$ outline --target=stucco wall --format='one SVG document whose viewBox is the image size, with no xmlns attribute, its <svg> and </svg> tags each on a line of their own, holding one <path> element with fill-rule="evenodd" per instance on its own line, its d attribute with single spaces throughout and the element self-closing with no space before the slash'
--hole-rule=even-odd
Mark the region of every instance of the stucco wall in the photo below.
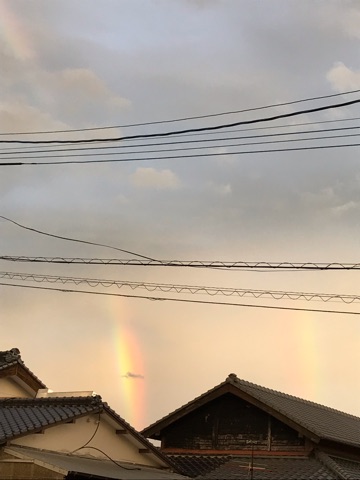
<svg viewBox="0 0 360 480">
<path fill-rule="evenodd" d="M 14 397 L 27 398 L 31 398 L 31 395 L 23 388 L 10 377 L 5 377 L 7 378 L 0 378 L 0 398 L 9 398 Z"/>
<path fill-rule="evenodd" d="M 96 450 L 88 448 L 82 449 L 76 452 L 75 451 L 87 443 L 94 433 L 97 426 L 98 418 L 97 414 L 92 414 L 79 419 L 74 423 L 63 424 L 46 429 L 43 433 L 30 435 L 13 441 L 11 445 L 19 445 L 65 453 L 72 453 L 84 456 L 84 455 L 104 459 L 105 457 L 102 453 Z M 114 460 L 123 461 L 149 466 L 158 467 L 163 466 L 161 461 L 156 458 L 153 453 L 149 454 L 139 453 L 139 448 L 145 448 L 137 442 L 133 443 L 131 434 L 115 434 L 116 429 L 107 414 L 102 413 L 99 427 L 89 446 L 94 447 L 101 450 Z"/>
</svg>

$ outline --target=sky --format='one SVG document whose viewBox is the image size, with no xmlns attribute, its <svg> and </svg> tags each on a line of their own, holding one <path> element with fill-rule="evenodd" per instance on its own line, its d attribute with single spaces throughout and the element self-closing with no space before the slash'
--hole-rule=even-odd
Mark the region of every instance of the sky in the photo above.
<svg viewBox="0 0 360 480">
<path fill-rule="evenodd" d="M 225 0 L 0 0 L 0 140 L 53 140 L 100 139 L 212 126 L 251 120 L 359 99 L 359 92 L 300 103 L 290 102 L 360 90 L 360 3 L 355 1 Z M 261 298 L 154 291 L 90 284 L 37 283 L 8 277 L 13 273 L 133 282 L 274 291 L 359 295 L 357 271 L 231 270 L 113 265 L 39 264 L 1 260 L 0 310 L 1 350 L 18 347 L 27 366 L 54 391 L 94 390 L 134 427 L 141 429 L 236 373 L 239 378 L 360 416 L 360 301 L 353 303 Z M 113 249 L 45 236 L 0 218 L 0 250 L 2 256 L 120 259 L 142 259 L 134 254 L 161 260 L 244 262 L 359 262 L 360 230 L 360 184 L 359 147 L 254 153 L 244 153 L 257 149 L 282 149 L 315 145 L 360 143 L 357 137 L 231 148 L 225 140 L 226 136 L 273 134 L 305 131 L 350 127 L 354 129 L 326 134 L 358 134 L 360 111 L 358 103 L 353 105 L 256 124 L 261 130 L 228 129 L 211 135 L 217 139 L 212 150 L 180 150 L 175 154 L 193 157 L 168 159 L 161 149 L 173 147 L 144 147 L 146 138 L 121 144 L 137 149 L 121 158 L 143 158 L 126 162 L 43 165 L 0 166 L 0 215 L 34 230 L 128 250 L 130 255 Z M 250 306 L 193 303 L 24 288 L 35 286 L 211 302 L 245 304 Z M 32 148 L 36 152 L 46 147 L 1 143 L 0 162 L 15 161 Z M 156 122 L 245 110 L 253 111 L 168 123 Z M 120 158 L 101 156 L 106 150 L 92 150 L 93 157 L 73 156 L 72 160 Z M 344 313 L 315 312 L 300 309 L 337 310 Z M 118 128 L 65 132 L 109 126 Z M 295 308 L 300 310 L 269 309 L 264 306 Z M 208 158 L 195 155 L 204 152 L 217 154 Z M 33 153 L 40 164 L 45 153 Z M 181 138 L 169 136 L 168 143 Z M 156 153 L 140 153 L 145 148 Z M 260 107 L 287 104 L 265 109 Z"/>
</svg>

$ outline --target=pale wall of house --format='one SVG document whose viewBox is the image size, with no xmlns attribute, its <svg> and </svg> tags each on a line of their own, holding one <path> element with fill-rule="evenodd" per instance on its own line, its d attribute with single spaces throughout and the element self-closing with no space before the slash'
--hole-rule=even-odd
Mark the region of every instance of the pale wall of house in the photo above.
<svg viewBox="0 0 360 480">
<path fill-rule="evenodd" d="M 97 426 L 98 419 L 98 415 L 91 414 L 76 420 L 76 422 L 58 425 L 44 430 L 44 433 L 34 434 L 14 440 L 11 444 L 53 451 L 63 453 L 71 453 L 84 456 L 84 455 L 102 459 L 106 458 L 102 453 L 96 450 L 87 448 L 82 449 L 76 452 L 75 451 L 88 442 L 94 433 Z M 146 448 L 137 442 L 134 446 L 131 440 L 133 438 L 131 434 L 116 434 L 114 426 L 110 425 L 106 414 L 102 413 L 101 418 L 100 425 L 94 437 L 90 442 L 89 446 L 97 448 L 103 451 L 112 459 L 119 461 L 123 461 L 153 467 L 162 467 L 165 465 L 152 453 L 139 453 L 139 448 Z"/>
<path fill-rule="evenodd" d="M 0 398 L 9 398 L 14 397 L 27 398 L 31 398 L 31 395 L 22 387 L 17 383 L 10 377 L 5 377 L 7 378 L 0 378 Z"/>
<path fill-rule="evenodd" d="M 35 464 L 34 462 L 24 460 L 22 461 L 10 455 L 0 452 L 0 480 L 17 480 L 21 479 L 32 480 L 64 480 L 64 475 Z"/>
</svg>

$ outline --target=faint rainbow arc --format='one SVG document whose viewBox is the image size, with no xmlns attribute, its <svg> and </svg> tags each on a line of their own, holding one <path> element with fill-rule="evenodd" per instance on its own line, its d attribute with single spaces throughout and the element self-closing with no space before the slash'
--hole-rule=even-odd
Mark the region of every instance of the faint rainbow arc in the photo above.
<svg viewBox="0 0 360 480">
<path fill-rule="evenodd" d="M 11 3 L 4 0 L 0 0 L 0 37 L 9 51 L 19 60 L 29 60 L 35 58 L 35 52 L 31 45 L 30 39 L 26 34 L 23 26 L 11 9 L 10 4 Z"/>
<path fill-rule="evenodd" d="M 127 376 L 129 372 L 145 377 L 145 368 L 143 354 L 140 341 L 134 327 L 129 324 L 129 313 L 126 309 L 124 300 L 114 299 L 110 299 L 110 307 L 113 323 L 114 354 L 116 358 L 118 381 L 119 402 L 123 410 L 118 413 L 133 426 L 138 429 L 144 426 L 145 402 L 145 378 L 136 378 Z"/>
</svg>

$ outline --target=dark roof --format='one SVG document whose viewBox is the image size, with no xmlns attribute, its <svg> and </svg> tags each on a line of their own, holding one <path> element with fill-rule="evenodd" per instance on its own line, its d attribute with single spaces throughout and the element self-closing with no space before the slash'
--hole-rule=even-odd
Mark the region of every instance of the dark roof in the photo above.
<svg viewBox="0 0 360 480">
<path fill-rule="evenodd" d="M 299 427 L 304 434 L 310 434 L 316 437 L 358 447 L 360 447 L 360 418 L 319 404 L 254 384 L 240 379 L 234 374 L 230 374 L 225 381 L 146 428 L 141 432 L 147 437 L 158 438 L 161 430 L 207 402 L 229 392 L 242 398 L 267 411 L 285 423 L 290 423 L 293 428 Z"/>
<path fill-rule="evenodd" d="M 27 367 L 21 358 L 20 350 L 17 348 L 13 348 L 6 351 L 0 351 L 0 375 L 3 371 L 6 375 L 6 370 L 13 371 L 15 367 L 20 367 L 24 371 L 25 375 L 28 375 L 32 380 L 31 385 L 34 386 L 35 390 L 41 388 L 46 388 L 46 385 Z M 23 375 L 20 377 L 24 377 Z"/>
<path fill-rule="evenodd" d="M 104 411 L 110 416 L 123 428 L 133 436 L 137 441 L 163 461 L 165 465 L 169 465 L 169 459 L 110 407 L 106 402 L 103 402 L 100 396 L 67 397 L 22 398 L 0 399 L 0 445 L 10 441 L 15 438 L 38 432 L 57 424 L 65 423 L 90 413 L 96 413 Z"/>
<path fill-rule="evenodd" d="M 92 397 L 76 397 L 28 398 L 4 399 L 0 401 L 0 445 L 15 438 L 23 436 L 27 434 L 35 433 L 53 425 L 67 422 L 91 412 L 98 412 L 101 405 L 101 396 Z"/>
<path fill-rule="evenodd" d="M 248 479 L 253 466 L 253 479 L 274 480 L 351 480 L 360 478 L 360 463 L 335 457 L 331 457 L 321 451 L 309 457 L 281 457 L 255 455 L 252 460 L 251 456 L 219 455 L 169 455 L 172 462 L 177 468 L 178 472 L 198 480 L 223 480 Z"/>
<path fill-rule="evenodd" d="M 184 475 L 194 478 L 194 477 L 203 476 L 217 469 L 222 465 L 227 462 L 232 458 L 231 455 L 203 455 L 168 455 L 172 463 L 178 472 Z"/>
<path fill-rule="evenodd" d="M 322 452 L 318 452 L 317 456 L 320 460 L 339 476 L 339 478 L 347 480 L 351 480 L 360 479 L 360 462 L 342 458 L 334 456 L 327 455 Z"/>
<path fill-rule="evenodd" d="M 123 462 L 115 462 L 105 459 L 97 459 L 51 452 L 23 447 L 9 447 L 6 451 L 9 455 L 14 454 L 22 458 L 34 459 L 40 462 L 42 466 L 50 468 L 54 467 L 63 471 L 67 478 L 85 478 L 135 480 L 182 480 L 184 477 L 178 474 L 149 467 Z"/>
</svg>

